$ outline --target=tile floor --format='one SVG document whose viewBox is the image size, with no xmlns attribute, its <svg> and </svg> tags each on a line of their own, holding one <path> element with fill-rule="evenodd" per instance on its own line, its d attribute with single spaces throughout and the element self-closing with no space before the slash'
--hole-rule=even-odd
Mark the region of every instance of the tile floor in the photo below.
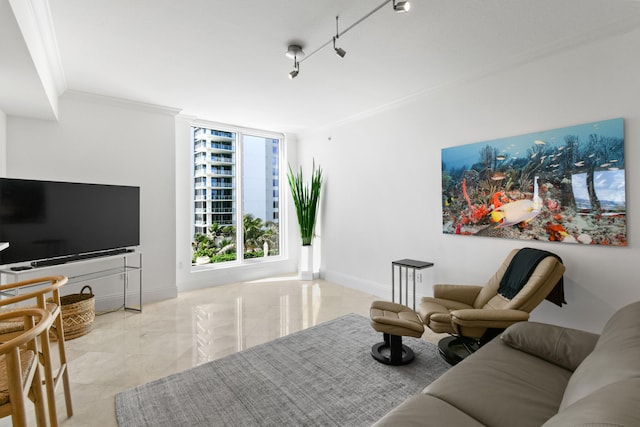
<svg viewBox="0 0 640 427">
<path fill-rule="evenodd" d="M 142 313 L 118 311 L 97 316 L 92 333 L 66 342 L 74 410 L 74 415 L 67 420 L 61 386 L 57 393 L 58 418 L 63 427 L 104 427 L 117 426 L 114 407 L 114 395 L 118 392 L 271 340 L 349 313 L 357 313 L 368 317 L 370 302 L 380 298 L 322 280 L 306 282 L 284 277 L 221 286 L 181 293 L 174 299 L 144 305 Z M 423 338 L 436 343 L 439 336 L 427 331 Z M 32 406 L 27 409 L 31 425 L 36 425 Z M 10 418 L 0 419 L 0 427 L 11 425 Z"/>
</svg>

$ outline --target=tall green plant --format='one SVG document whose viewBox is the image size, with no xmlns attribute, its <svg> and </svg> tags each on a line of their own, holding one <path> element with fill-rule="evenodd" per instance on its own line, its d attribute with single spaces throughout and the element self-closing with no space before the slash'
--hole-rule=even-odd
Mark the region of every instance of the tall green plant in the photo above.
<svg viewBox="0 0 640 427">
<path fill-rule="evenodd" d="M 302 167 L 300 167 L 298 174 L 294 175 L 291 165 L 289 165 L 288 180 L 295 206 L 299 225 L 302 242 L 303 247 L 310 245 L 314 236 L 314 230 L 317 214 L 322 183 L 322 170 L 319 165 L 317 169 L 314 160 L 310 185 L 305 185 L 303 178 Z"/>
</svg>

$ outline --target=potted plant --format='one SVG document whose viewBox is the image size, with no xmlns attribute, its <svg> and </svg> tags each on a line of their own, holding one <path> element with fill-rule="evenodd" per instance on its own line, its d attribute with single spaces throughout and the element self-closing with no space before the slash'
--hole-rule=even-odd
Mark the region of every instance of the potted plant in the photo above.
<svg viewBox="0 0 640 427">
<path fill-rule="evenodd" d="M 305 185 L 301 166 L 296 176 L 289 164 L 288 180 L 295 206 L 298 220 L 302 245 L 300 269 L 300 278 L 303 280 L 311 280 L 314 278 L 313 273 L 313 254 L 311 245 L 313 240 L 322 183 L 322 170 L 319 165 L 317 169 L 314 160 L 312 169 L 311 182 Z"/>
</svg>

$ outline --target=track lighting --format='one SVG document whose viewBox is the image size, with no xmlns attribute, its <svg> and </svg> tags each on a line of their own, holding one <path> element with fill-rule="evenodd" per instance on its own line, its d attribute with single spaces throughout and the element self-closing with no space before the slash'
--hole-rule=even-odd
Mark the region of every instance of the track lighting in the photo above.
<svg viewBox="0 0 640 427">
<path fill-rule="evenodd" d="M 339 17 L 336 15 L 336 35 L 307 55 L 303 52 L 301 46 L 297 45 L 290 45 L 286 53 L 286 56 L 294 60 L 294 70 L 289 73 L 289 78 L 292 79 L 296 77 L 299 73 L 299 63 L 307 60 L 312 56 L 333 42 L 333 48 L 336 54 L 342 58 L 346 55 L 346 50 L 336 46 L 336 40 L 361 23 L 375 13 L 392 2 L 394 11 L 399 13 L 404 12 L 408 12 L 410 9 L 410 1 L 383 0 L 381 4 L 340 32 L 338 26 Z"/>
<path fill-rule="evenodd" d="M 292 79 L 296 77 L 299 73 L 299 62 L 298 62 L 296 57 L 294 57 L 294 70 L 291 71 L 288 75 L 289 79 Z"/>
<path fill-rule="evenodd" d="M 339 18 L 340 17 L 336 16 L 336 34 L 333 38 L 333 47 L 337 55 L 341 57 L 342 58 L 346 55 L 346 51 L 342 48 L 336 47 L 336 41 L 339 37 L 338 22 Z"/>
<path fill-rule="evenodd" d="M 289 79 L 296 78 L 299 73 L 299 57 L 300 59 L 304 58 L 305 54 L 301 46 L 297 45 L 289 45 L 286 53 L 285 53 L 287 57 L 294 59 L 294 70 L 288 74 Z"/>
<path fill-rule="evenodd" d="M 344 49 L 336 47 L 335 45 L 335 41 L 336 39 L 334 36 L 333 41 L 333 46 L 336 53 L 336 54 L 342 58 L 346 55 L 346 51 Z"/>
<path fill-rule="evenodd" d="M 393 0 L 393 8 L 397 13 L 401 13 L 408 12 L 410 9 L 410 2 L 408 1 L 401 1 L 396 3 L 396 0 Z"/>
<path fill-rule="evenodd" d="M 302 60 L 305 56 L 305 52 L 303 51 L 301 46 L 297 45 L 289 45 L 287 51 L 285 55 L 290 58 L 293 59 L 297 58 L 297 60 Z"/>
</svg>

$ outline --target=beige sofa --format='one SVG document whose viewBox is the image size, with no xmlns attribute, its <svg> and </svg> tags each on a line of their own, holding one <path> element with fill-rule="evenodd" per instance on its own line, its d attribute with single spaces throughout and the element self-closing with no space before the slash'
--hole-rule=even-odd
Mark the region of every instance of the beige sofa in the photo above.
<svg viewBox="0 0 640 427">
<path fill-rule="evenodd" d="M 610 318 L 600 335 L 552 325 L 530 322 L 517 323 L 429 385 L 418 395 L 412 396 L 377 422 L 374 426 L 446 426 L 465 427 L 492 426 L 517 427 L 536 426 L 552 427 L 581 426 L 640 426 L 640 301 L 621 309 Z"/>
</svg>

